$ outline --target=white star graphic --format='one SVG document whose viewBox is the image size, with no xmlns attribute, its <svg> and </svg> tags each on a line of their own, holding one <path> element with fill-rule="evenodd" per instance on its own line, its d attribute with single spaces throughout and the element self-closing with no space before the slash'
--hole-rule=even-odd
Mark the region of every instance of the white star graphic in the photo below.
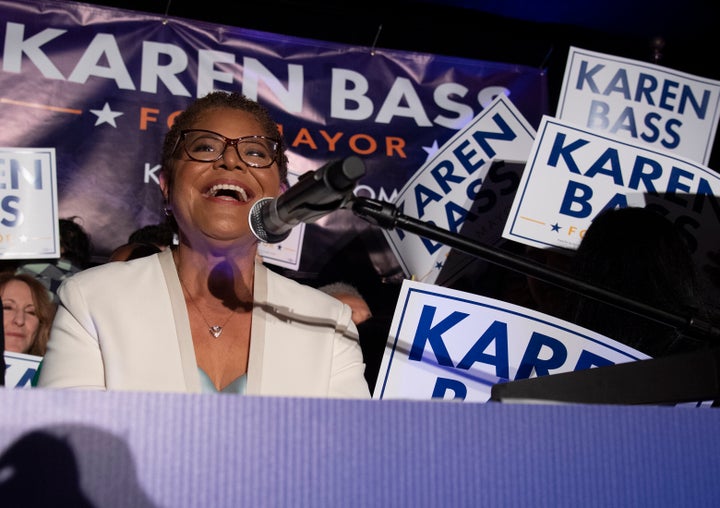
<svg viewBox="0 0 720 508">
<path fill-rule="evenodd" d="M 95 123 L 95 126 L 105 123 L 109 124 L 116 128 L 117 128 L 115 118 L 124 114 L 125 113 L 119 112 L 114 112 L 110 107 L 107 101 L 104 105 L 102 110 L 90 110 L 91 113 L 97 116 L 97 119 Z"/>
<path fill-rule="evenodd" d="M 432 146 L 428 147 L 422 147 L 423 149 L 428 155 L 426 159 L 426 162 L 439 150 L 438 143 L 436 140 L 434 140 Z"/>
</svg>

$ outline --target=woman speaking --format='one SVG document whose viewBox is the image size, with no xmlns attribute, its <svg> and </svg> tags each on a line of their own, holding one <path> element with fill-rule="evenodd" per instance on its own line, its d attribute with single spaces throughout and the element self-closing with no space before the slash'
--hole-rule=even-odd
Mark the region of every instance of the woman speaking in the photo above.
<svg viewBox="0 0 720 508">
<path fill-rule="evenodd" d="M 37 385 L 42 387 L 189 392 L 222 392 L 264 395 L 350 398 L 369 398 L 362 355 L 350 308 L 329 295 L 267 270 L 257 255 L 257 242 L 247 219 L 253 203 L 265 197 L 277 197 L 287 182 L 287 155 L 278 127 L 263 106 L 237 93 L 213 92 L 193 103 L 177 117 L 163 144 L 161 184 L 168 214 L 177 225 L 179 245 L 148 257 L 89 268 L 67 279 L 59 290 L 60 302 Z"/>
</svg>

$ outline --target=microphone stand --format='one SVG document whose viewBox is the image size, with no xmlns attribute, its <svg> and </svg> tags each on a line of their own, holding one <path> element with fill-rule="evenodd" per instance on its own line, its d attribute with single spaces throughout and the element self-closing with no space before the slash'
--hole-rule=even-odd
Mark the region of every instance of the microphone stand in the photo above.
<svg viewBox="0 0 720 508">
<path fill-rule="evenodd" d="M 720 329 L 715 327 L 692 316 L 683 316 L 662 310 L 574 278 L 565 273 L 551 269 L 515 255 L 472 242 L 467 238 L 422 221 L 401 214 L 393 204 L 368 198 L 353 196 L 348 203 L 354 214 L 372 224 L 388 230 L 398 228 L 437 242 L 498 265 L 524 274 L 620 308 L 673 327 L 696 339 L 710 339 L 715 343 L 720 343 Z"/>
</svg>

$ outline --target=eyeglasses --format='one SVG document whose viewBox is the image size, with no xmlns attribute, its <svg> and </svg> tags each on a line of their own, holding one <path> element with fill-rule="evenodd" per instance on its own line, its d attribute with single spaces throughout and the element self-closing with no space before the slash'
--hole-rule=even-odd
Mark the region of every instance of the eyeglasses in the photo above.
<svg viewBox="0 0 720 508">
<path fill-rule="evenodd" d="M 229 146 L 234 146 L 241 161 L 251 167 L 260 168 L 269 167 L 277 159 L 278 141 L 265 136 L 255 135 L 231 139 L 212 131 L 200 129 L 182 130 L 179 140 L 183 142 L 185 152 L 190 159 L 200 162 L 213 162 L 221 158 Z"/>
</svg>

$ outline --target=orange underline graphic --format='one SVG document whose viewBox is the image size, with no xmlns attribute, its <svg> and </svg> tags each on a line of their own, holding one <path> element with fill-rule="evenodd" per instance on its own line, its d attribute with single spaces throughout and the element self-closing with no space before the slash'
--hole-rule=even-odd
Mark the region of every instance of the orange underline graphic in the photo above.
<svg viewBox="0 0 720 508">
<path fill-rule="evenodd" d="M 544 226 L 545 222 L 543 221 L 541 221 L 527 217 L 523 216 L 519 217 L 524 220 L 525 220 L 537 223 L 538 224 L 543 224 Z"/>
<path fill-rule="evenodd" d="M 82 110 L 66 108 L 57 107 L 34 103 L 13 100 L 4 98 L 0 98 L 0 103 L 4 103 L 28 107 L 48 110 L 53 111 L 69 113 L 76 114 L 82 114 Z"/>
</svg>

